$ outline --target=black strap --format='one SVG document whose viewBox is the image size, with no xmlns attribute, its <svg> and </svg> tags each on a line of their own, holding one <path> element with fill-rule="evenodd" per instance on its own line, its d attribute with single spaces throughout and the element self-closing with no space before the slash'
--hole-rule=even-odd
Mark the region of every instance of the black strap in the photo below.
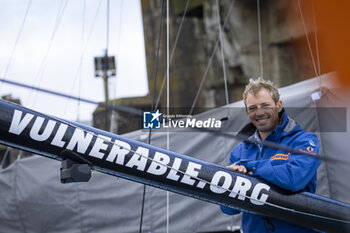
<svg viewBox="0 0 350 233">
<path fill-rule="evenodd" d="M 263 218 L 264 221 L 266 226 L 267 226 L 268 230 L 272 232 L 274 232 L 275 228 L 273 224 L 271 219 L 269 218 Z"/>
</svg>

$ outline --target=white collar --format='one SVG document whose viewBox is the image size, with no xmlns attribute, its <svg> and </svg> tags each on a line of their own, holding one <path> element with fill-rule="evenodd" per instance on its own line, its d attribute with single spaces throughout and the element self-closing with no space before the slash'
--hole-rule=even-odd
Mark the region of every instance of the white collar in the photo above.
<svg viewBox="0 0 350 233">
<path fill-rule="evenodd" d="M 258 145 L 260 150 L 261 150 L 262 146 L 262 142 L 259 135 L 257 128 L 254 134 L 254 139 L 258 142 L 257 145 Z"/>
</svg>

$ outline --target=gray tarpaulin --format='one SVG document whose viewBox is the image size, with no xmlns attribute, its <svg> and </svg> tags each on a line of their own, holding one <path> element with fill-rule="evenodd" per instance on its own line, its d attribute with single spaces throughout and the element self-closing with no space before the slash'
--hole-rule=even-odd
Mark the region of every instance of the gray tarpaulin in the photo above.
<svg viewBox="0 0 350 233">
<path fill-rule="evenodd" d="M 60 162 L 38 156 L 34 156 L 29 158 L 18 160 L 7 168 L 0 171 L 0 233 L 22 232 L 31 233 L 46 233 L 63 232 L 67 233 L 86 232 L 114 232 L 129 233 L 138 232 L 140 219 L 143 185 L 137 183 L 95 172 L 88 183 L 70 184 L 61 184 L 59 178 Z M 336 111 L 323 115 L 310 113 L 310 107 L 324 107 L 335 106 L 344 108 L 349 105 L 344 97 L 340 96 L 332 74 L 328 74 L 320 79 L 312 79 L 280 89 L 281 97 L 289 113 L 307 130 L 317 131 L 322 147 L 321 153 L 328 158 L 335 158 L 345 162 L 330 161 L 322 163 L 318 173 L 318 193 L 338 200 L 350 203 L 350 186 L 349 151 L 349 117 L 342 121 L 343 115 Z M 170 193 L 169 220 L 171 232 L 181 233 L 226 231 L 240 224 L 239 215 L 233 217 L 222 214 L 218 206 L 194 199 L 176 194 Z M 236 139 L 207 132 L 176 132 L 170 133 L 170 150 L 195 157 L 199 159 L 223 165 L 227 164 L 230 151 L 240 142 Z M 147 186 L 143 226 L 143 232 L 161 233 L 166 231 L 166 191 L 161 190 Z M 203 113 L 198 117 L 221 119 L 227 118 L 224 122 L 225 129 L 229 132 L 237 132 L 248 120 L 241 108 L 244 104 L 241 101 Z M 166 138 L 165 133 L 153 131 L 152 144 L 166 149 Z M 147 142 L 147 132 L 139 130 L 125 135 L 130 138 Z M 314 101 L 310 98 L 311 94 L 319 90 L 320 84 L 326 88 L 320 100 Z M 345 113 L 349 116 L 349 107 Z"/>
</svg>

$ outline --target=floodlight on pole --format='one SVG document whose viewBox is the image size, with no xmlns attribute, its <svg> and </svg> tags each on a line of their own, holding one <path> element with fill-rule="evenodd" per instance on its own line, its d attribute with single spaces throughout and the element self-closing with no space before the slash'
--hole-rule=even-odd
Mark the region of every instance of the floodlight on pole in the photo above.
<svg viewBox="0 0 350 233">
<path fill-rule="evenodd" d="M 95 77 L 102 77 L 104 81 L 105 100 L 106 104 L 109 100 L 108 85 L 108 78 L 116 75 L 116 71 L 115 58 L 114 56 L 108 56 L 107 51 L 106 49 L 105 55 L 102 57 L 96 57 L 94 58 L 95 72 Z"/>
</svg>

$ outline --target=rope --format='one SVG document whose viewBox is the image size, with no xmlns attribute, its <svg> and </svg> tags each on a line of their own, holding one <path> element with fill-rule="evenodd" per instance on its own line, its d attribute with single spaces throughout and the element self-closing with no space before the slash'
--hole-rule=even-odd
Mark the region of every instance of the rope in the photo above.
<svg viewBox="0 0 350 233">
<path fill-rule="evenodd" d="M 320 89 L 322 86 L 322 81 L 320 77 L 321 73 L 320 61 L 318 45 L 317 27 L 316 23 L 316 19 L 314 7 L 314 0 L 312 0 L 312 10 L 313 18 L 314 28 L 315 40 L 316 54 L 318 70 L 318 74 L 319 74 L 318 78 Z"/>
<path fill-rule="evenodd" d="M 170 60 L 170 65 L 172 62 L 173 58 L 176 48 L 178 41 L 182 28 L 185 18 L 188 8 L 190 1 L 191 0 L 187 0 L 183 15 L 177 33 L 174 43 L 174 45 L 171 53 Z M 159 93 L 155 107 L 155 109 L 157 109 L 159 104 L 160 99 L 165 85 L 166 77 L 166 70 L 163 76 L 163 79 Z"/>
<path fill-rule="evenodd" d="M 312 50 L 311 45 L 308 34 L 305 22 L 301 8 L 300 1 L 301 0 L 297 0 L 298 7 L 300 14 L 304 30 L 307 41 L 308 46 L 309 50 L 313 65 L 314 71 L 317 78 L 319 75 L 315 62 L 315 61 Z"/>
<path fill-rule="evenodd" d="M 167 114 L 169 117 L 170 95 L 169 97 L 170 92 L 169 73 L 169 27 L 170 23 L 169 18 L 169 0 L 167 0 L 167 42 L 167 52 L 166 50 L 167 58 Z M 169 214 L 170 208 L 169 204 L 170 204 L 169 196 L 169 192 L 167 189 L 166 194 L 166 198 L 167 196 L 166 203 L 167 203 L 166 214 L 167 222 L 166 227 L 167 231 L 165 232 L 169 233 Z M 167 137 L 167 150 L 169 150 L 170 146 L 169 130 L 168 129 L 166 133 Z"/>
<path fill-rule="evenodd" d="M 83 0 L 83 4 L 82 19 L 82 23 L 81 40 L 81 53 L 79 65 L 79 70 L 78 87 L 78 95 L 79 99 L 81 96 L 81 87 L 82 71 L 82 67 L 84 52 L 84 45 L 83 47 L 85 36 L 84 37 L 85 31 L 85 18 L 86 4 L 85 0 Z M 79 121 L 80 107 L 80 101 L 78 101 L 77 104 L 77 121 Z"/>
<path fill-rule="evenodd" d="M 69 1 L 68 0 L 66 1 L 61 1 L 61 3 L 57 14 L 53 32 L 52 32 L 48 47 L 45 53 L 42 61 L 39 68 L 34 82 L 34 86 L 38 86 L 39 87 L 44 73 L 45 71 L 47 61 L 50 50 L 58 28 L 65 12 L 66 7 Z M 33 101 L 33 106 L 35 106 L 37 96 L 38 92 L 36 92 Z M 35 90 L 36 89 L 32 89 L 27 100 L 28 101 L 27 104 L 29 104 L 29 101 L 33 90 Z"/>
<path fill-rule="evenodd" d="M 110 16 L 109 18 L 110 13 L 109 15 L 110 9 L 110 0 L 107 0 L 107 4 L 106 11 L 107 9 L 106 17 L 107 15 L 106 22 L 106 55 L 108 54 L 107 51 L 108 53 L 109 43 L 109 26 L 110 18 L 109 20 Z"/>
<path fill-rule="evenodd" d="M 25 22 L 31 6 L 32 0 L 30 0 L 28 3 L 28 5 L 21 25 L 15 41 L 15 44 L 11 52 L 11 54 L 4 72 L 3 77 L 6 78 L 9 68 L 12 62 L 13 57 L 15 52 L 21 35 L 24 27 Z M 1 82 L 0 91 L 2 88 L 3 82 L 2 84 Z"/>
<path fill-rule="evenodd" d="M 102 4 L 102 1 L 104 0 L 100 0 L 96 9 L 96 12 L 93 19 L 87 38 L 85 42 L 85 46 L 83 50 L 83 53 L 82 58 L 75 74 L 74 77 L 73 85 L 70 87 L 72 87 L 69 93 L 72 94 L 74 90 L 75 84 L 77 81 L 81 72 L 82 66 L 84 59 L 85 56 L 84 56 L 88 46 L 91 39 L 92 34 L 97 17 Z M 67 99 L 65 104 L 64 111 L 64 115 L 66 114 L 68 106 L 69 100 Z"/>
<path fill-rule="evenodd" d="M 98 105 L 99 105 L 106 108 L 112 109 L 123 112 L 135 115 L 142 116 L 142 111 L 134 108 L 123 106 L 118 105 L 114 105 L 102 102 L 98 102 L 91 100 L 74 96 L 61 93 L 54 91 L 49 90 L 28 85 L 16 82 L 3 79 L 0 79 L 0 82 L 3 82 L 11 85 L 18 86 L 23 88 L 32 89 L 41 92 L 49 94 L 56 95 L 61 97 L 79 101 L 91 104 Z"/>
<path fill-rule="evenodd" d="M 260 0 L 257 0 L 257 8 L 258 28 L 259 44 L 259 53 L 260 69 L 260 76 L 262 80 L 263 78 L 263 64 L 262 47 L 262 41 L 261 24 L 260 7 Z"/>
<path fill-rule="evenodd" d="M 10 147 L 7 147 L 3 157 L 0 164 L 0 170 L 4 168 L 3 167 L 6 161 L 8 156 L 11 149 Z"/>
<path fill-rule="evenodd" d="M 117 49 L 116 64 L 117 69 L 118 67 L 118 61 L 120 49 L 121 34 L 122 30 L 121 30 L 123 23 L 122 25 L 123 13 L 123 0 L 121 0 L 120 6 L 119 19 L 118 34 L 117 32 L 118 38 Z M 118 69 L 115 71 L 117 72 L 115 81 L 112 87 L 112 97 L 114 101 L 112 103 L 113 107 L 114 106 L 116 101 L 115 101 L 117 97 L 116 94 L 117 89 L 117 85 Z M 114 129 L 115 129 L 116 116 L 115 118 L 115 111 L 112 111 L 110 125 L 110 132 L 117 132 L 118 130 L 118 128 L 117 127 L 115 131 Z"/>
<path fill-rule="evenodd" d="M 152 105 L 152 111 L 156 110 L 155 109 L 154 106 L 155 102 L 156 88 L 157 78 L 158 70 L 159 56 L 160 46 L 162 27 L 163 16 L 164 4 L 164 0 L 162 0 L 161 8 L 159 25 L 158 34 L 157 50 L 156 53 L 155 65 L 154 82 L 153 86 Z M 142 228 L 144 211 L 144 207 L 146 190 L 146 186 L 144 183 L 143 190 L 142 200 L 141 211 L 141 217 L 140 222 L 139 233 L 143 232 L 142 231 Z M 148 137 L 148 144 L 151 144 L 151 136 L 152 130 L 150 127 Z"/>
<path fill-rule="evenodd" d="M 9 69 L 18 44 L 20 38 L 30 9 L 32 2 L 32 0 L 29 0 L 21 25 L 15 41 L 15 44 L 11 52 L 11 54 L 7 64 L 3 75 L 3 79 L 5 79 L 7 75 Z M 5 162 L 9 154 L 11 148 L 7 147 L 6 152 L 5 150 L 4 156 L 0 164 L 0 169 L 2 169 Z M 4 82 L 1 82 L 0 86 L 0 90 L 1 90 Z M 20 150 L 19 155 L 23 152 L 21 151 Z"/>
<path fill-rule="evenodd" d="M 319 89 L 321 93 L 322 96 L 323 94 L 323 90 L 321 89 L 322 85 L 322 79 L 320 75 L 321 75 L 320 61 L 319 56 L 318 42 L 317 29 L 315 12 L 314 5 L 314 0 L 312 0 L 312 8 L 313 24 L 314 28 L 315 44 L 316 53 L 317 63 L 318 72 L 319 76 L 317 76 L 318 83 L 319 85 Z M 324 166 L 326 173 L 325 171 L 325 176 L 327 181 L 327 185 L 329 192 L 329 197 L 332 198 L 333 191 L 329 181 L 329 168 L 327 163 L 325 163 Z M 316 106 L 319 104 L 313 100 L 313 105 Z M 316 115 L 316 119 L 319 123 L 319 117 L 320 116 Z M 324 140 L 322 139 L 324 138 L 320 137 L 320 141 Z"/>
<path fill-rule="evenodd" d="M 202 89 L 208 73 L 210 66 L 212 62 L 217 49 L 219 43 L 219 39 L 217 39 L 216 43 L 213 50 L 210 58 L 204 73 L 202 77 L 201 82 L 195 97 L 191 107 L 190 111 L 188 115 L 192 115 L 194 108 L 198 100 L 199 95 Z M 235 0 L 233 0 L 230 5 L 228 12 L 223 25 L 223 27 L 224 29 L 227 23 L 235 2 Z"/>
<path fill-rule="evenodd" d="M 120 46 L 122 30 L 123 20 L 123 6 L 124 1 L 122 0 L 120 1 L 120 6 L 119 21 L 118 34 L 117 32 L 118 37 L 117 52 L 118 56 L 119 54 Z"/>
<path fill-rule="evenodd" d="M 109 66 L 108 52 L 109 48 L 109 29 L 110 19 L 109 15 L 110 9 L 110 2 L 111 1 L 107 0 L 106 11 L 106 46 L 105 55 L 107 66 L 108 68 Z M 107 97 L 105 101 L 107 104 L 110 98 L 106 93 L 109 93 L 109 84 L 108 86 L 109 80 L 109 76 L 107 71 L 104 71 L 104 78 L 106 78 L 107 79 L 103 82 L 107 82 L 103 85 L 106 85 L 105 94 Z M 108 130 L 106 129 L 110 128 L 111 124 L 112 116 L 109 121 L 110 123 L 109 127 L 108 126 L 108 117 L 109 113 L 108 109 L 105 109 L 105 129 Z"/>
<path fill-rule="evenodd" d="M 99 103 L 91 100 L 80 98 L 80 101 L 85 102 L 91 104 L 100 105 L 104 107 L 119 111 L 125 112 L 131 114 L 141 116 L 143 115 L 141 110 L 136 109 L 128 107 L 103 103 Z M 57 95 L 65 98 L 69 98 L 79 100 L 79 98 L 77 97 L 59 93 L 39 88 L 35 88 L 27 85 L 14 82 L 8 80 L 0 79 L 0 82 L 2 82 L 26 88 L 33 88 L 36 90 L 41 91 L 45 93 Z M 293 148 L 285 146 L 282 146 L 276 143 L 273 143 L 265 141 L 261 145 L 265 146 L 278 149 L 282 149 L 285 151 L 307 156 L 312 156 L 308 153 L 304 153 Z M 256 144 L 256 141 L 250 140 L 246 137 L 242 135 L 234 135 L 206 129 L 197 129 L 203 132 L 208 132 L 216 134 L 222 136 L 236 138 L 240 140 L 244 140 L 251 143 Z M 324 161 L 335 161 L 344 163 L 345 161 L 338 160 L 333 158 L 333 159 L 325 157 L 319 154 L 316 157 Z M 32 108 L 31 111 L 35 111 Z"/>
<path fill-rule="evenodd" d="M 350 165 L 350 161 L 345 161 L 335 158 L 326 157 L 325 155 L 320 153 L 316 154 L 313 154 L 306 152 L 301 151 L 289 146 L 282 145 L 274 142 L 268 141 L 259 142 L 253 139 L 249 139 L 249 137 L 239 133 L 234 135 L 229 133 L 224 133 L 219 131 L 201 128 L 196 128 L 194 129 L 200 131 L 198 132 L 203 132 L 212 133 L 216 135 L 217 136 L 232 138 L 239 140 L 244 141 L 251 144 L 255 144 L 255 145 L 259 144 L 266 147 L 284 151 L 287 152 L 293 153 L 297 155 L 300 155 L 309 157 L 321 160 L 322 161 L 333 162 L 342 163 L 346 163 Z"/>
<path fill-rule="evenodd" d="M 20 150 L 17 156 L 17 160 L 19 160 L 23 157 L 22 156 L 23 151 L 21 150 Z"/>
<path fill-rule="evenodd" d="M 156 51 L 155 67 L 154 80 L 153 87 L 152 104 L 152 110 L 155 110 L 155 105 L 154 107 L 156 92 L 156 85 L 158 72 L 159 56 L 160 45 L 161 37 L 163 13 L 164 4 L 164 0 L 162 0 L 161 11 L 160 16 L 160 20 L 158 32 L 157 53 Z"/>
<path fill-rule="evenodd" d="M 222 66 L 223 68 L 224 83 L 225 95 L 226 105 L 230 104 L 229 103 L 228 91 L 227 82 L 226 72 L 225 65 L 224 48 L 224 46 L 222 38 L 222 32 L 220 18 L 221 20 L 220 13 L 220 9 L 218 0 L 216 0 L 217 11 L 218 25 L 219 30 L 219 34 L 221 49 Z"/>
</svg>

